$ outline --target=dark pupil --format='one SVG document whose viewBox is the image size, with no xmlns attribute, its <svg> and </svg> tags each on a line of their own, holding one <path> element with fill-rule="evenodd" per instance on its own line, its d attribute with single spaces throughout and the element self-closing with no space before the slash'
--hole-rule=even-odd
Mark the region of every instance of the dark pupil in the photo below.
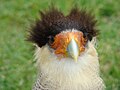
<svg viewBox="0 0 120 90">
<path fill-rule="evenodd" d="M 84 33 L 84 38 L 88 38 L 88 33 Z"/>
<path fill-rule="evenodd" d="M 53 36 L 49 36 L 48 38 L 49 42 L 49 44 L 52 44 L 54 41 L 54 37 Z"/>
</svg>

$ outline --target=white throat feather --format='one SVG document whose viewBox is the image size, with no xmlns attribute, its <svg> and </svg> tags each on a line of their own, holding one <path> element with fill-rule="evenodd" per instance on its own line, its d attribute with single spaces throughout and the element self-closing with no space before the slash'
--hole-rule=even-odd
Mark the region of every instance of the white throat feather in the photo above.
<svg viewBox="0 0 120 90">
<path fill-rule="evenodd" d="M 94 47 L 94 41 L 96 40 L 92 40 L 91 42 L 89 41 L 87 45 L 88 45 L 84 53 L 82 53 L 79 57 L 77 62 L 75 62 L 70 58 L 62 58 L 60 61 L 58 58 L 55 54 L 50 51 L 48 46 L 47 45 L 41 48 L 37 47 L 35 55 L 36 55 L 35 59 L 37 59 L 37 64 L 39 71 L 40 72 L 38 72 L 40 76 L 39 79 L 41 82 L 42 83 L 47 84 L 46 88 L 49 88 L 49 90 L 102 90 L 104 89 L 104 85 L 102 80 L 99 75 L 99 66 L 98 55 L 95 48 Z"/>
</svg>

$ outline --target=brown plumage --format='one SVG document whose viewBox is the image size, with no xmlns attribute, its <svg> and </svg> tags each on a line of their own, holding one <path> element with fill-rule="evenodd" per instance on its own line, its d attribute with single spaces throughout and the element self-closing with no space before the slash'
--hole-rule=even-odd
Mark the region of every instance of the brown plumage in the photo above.
<svg viewBox="0 0 120 90">
<path fill-rule="evenodd" d="M 64 16 L 62 12 L 61 12 L 55 8 L 52 8 L 48 11 L 44 12 L 40 11 L 40 13 L 41 19 L 37 20 L 35 24 L 32 28 L 32 31 L 30 31 L 30 35 L 28 39 L 28 40 L 33 42 L 37 44 L 37 45 L 41 47 L 45 45 L 45 44 L 49 42 L 49 37 L 53 37 L 57 34 L 67 29 L 73 29 L 73 28 L 83 32 L 85 37 L 86 37 L 90 40 L 92 40 L 92 37 L 96 36 L 98 34 L 98 30 L 96 30 L 95 25 L 96 25 L 96 21 L 94 17 L 94 16 L 89 13 L 87 13 L 83 10 L 79 10 L 78 8 L 73 8 L 67 16 Z"/>
</svg>

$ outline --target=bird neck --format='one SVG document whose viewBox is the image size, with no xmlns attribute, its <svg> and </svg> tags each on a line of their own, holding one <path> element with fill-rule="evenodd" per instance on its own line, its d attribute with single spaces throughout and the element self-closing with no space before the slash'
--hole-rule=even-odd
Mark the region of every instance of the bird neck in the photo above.
<svg viewBox="0 0 120 90">
<path fill-rule="evenodd" d="M 66 88 L 70 88 L 67 90 L 78 90 L 80 89 L 75 89 L 76 87 L 83 88 L 86 90 L 90 88 L 90 87 L 94 87 L 95 88 L 99 87 L 99 85 L 103 87 L 103 82 L 99 75 L 99 64 L 97 54 L 95 49 L 91 47 L 92 50 L 86 50 L 86 52 L 78 58 L 78 62 L 74 62 L 72 59 L 68 58 L 64 58 L 60 60 L 53 54 L 52 55 L 50 51 L 47 46 L 42 48 L 37 48 L 36 52 L 36 56 L 39 72 L 40 77 L 38 78 L 44 83 L 49 82 L 52 84 L 50 85 L 55 85 L 60 88 L 63 88 L 59 90 L 64 90 Z M 98 83 L 98 85 L 95 84 Z M 73 86 L 75 87 L 72 87 Z"/>
</svg>

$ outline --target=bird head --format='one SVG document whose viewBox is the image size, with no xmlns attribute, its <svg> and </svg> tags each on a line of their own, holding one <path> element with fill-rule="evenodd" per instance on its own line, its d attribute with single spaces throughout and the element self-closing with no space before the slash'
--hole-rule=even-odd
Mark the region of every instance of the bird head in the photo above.
<svg viewBox="0 0 120 90">
<path fill-rule="evenodd" d="M 84 53 L 87 47 L 88 41 L 90 41 L 94 38 L 93 37 L 97 36 L 98 32 L 99 31 L 95 29 L 96 20 L 94 18 L 91 14 L 77 8 L 73 8 L 67 16 L 66 16 L 61 12 L 55 8 L 51 8 L 51 9 L 45 12 L 41 11 L 40 10 L 41 19 L 38 19 L 35 24 L 32 28 L 29 35 L 28 40 L 34 42 L 37 46 L 41 48 L 47 45 L 51 53 L 54 53 L 57 58 L 58 56 L 60 61 L 63 58 L 68 58 L 68 57 L 72 59 L 76 62 L 77 62 L 78 58 L 79 57 Z"/>
</svg>

